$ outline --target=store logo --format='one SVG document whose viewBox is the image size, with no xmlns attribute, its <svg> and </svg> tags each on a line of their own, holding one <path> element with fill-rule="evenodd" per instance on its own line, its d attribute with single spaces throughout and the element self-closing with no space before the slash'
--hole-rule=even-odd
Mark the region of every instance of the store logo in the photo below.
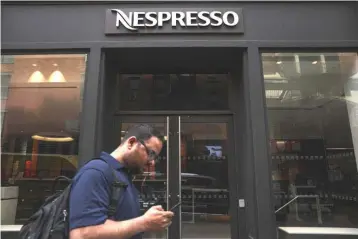
<svg viewBox="0 0 358 239">
<path fill-rule="evenodd" d="M 243 32 L 242 15 L 241 9 L 229 9 L 222 10 L 218 9 L 202 10 L 189 9 L 186 11 L 175 10 L 171 11 L 166 9 L 165 11 L 126 11 L 126 9 L 108 9 L 106 17 L 106 34 L 135 33 L 167 33 L 175 31 L 180 33 L 185 32 L 193 32 L 197 31 L 204 32 Z"/>
<path fill-rule="evenodd" d="M 121 9 L 111 9 L 111 11 L 116 13 L 116 25 L 117 29 L 121 25 L 122 25 L 129 30 L 134 31 L 141 27 L 155 27 L 157 26 L 162 27 L 165 23 L 169 23 L 173 27 L 179 26 L 186 27 L 202 27 L 213 26 L 215 27 L 223 25 L 223 24 L 230 27 L 236 26 L 239 22 L 239 17 L 237 13 L 232 11 L 227 11 L 223 13 L 219 11 L 214 11 L 210 12 L 206 11 L 199 11 L 201 12 L 194 11 L 182 12 L 178 11 L 174 12 L 130 12 L 126 15 Z"/>
</svg>

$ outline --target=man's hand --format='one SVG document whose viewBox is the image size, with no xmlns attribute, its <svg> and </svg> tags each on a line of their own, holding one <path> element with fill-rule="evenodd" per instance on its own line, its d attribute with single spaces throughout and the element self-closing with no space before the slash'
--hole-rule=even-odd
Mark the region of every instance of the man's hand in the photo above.
<svg viewBox="0 0 358 239">
<path fill-rule="evenodd" d="M 154 206 L 152 207 L 142 216 L 144 221 L 145 230 L 152 231 L 158 231 L 166 229 L 172 222 L 172 217 L 174 216 L 173 212 L 169 211 L 164 211 L 162 207 L 163 206 L 157 205 L 159 206 Z"/>
</svg>

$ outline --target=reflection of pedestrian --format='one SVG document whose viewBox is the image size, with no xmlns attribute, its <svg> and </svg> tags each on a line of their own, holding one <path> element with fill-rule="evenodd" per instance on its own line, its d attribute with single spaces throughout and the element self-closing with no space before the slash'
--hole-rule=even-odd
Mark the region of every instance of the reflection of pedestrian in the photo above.
<svg viewBox="0 0 358 239">
<path fill-rule="evenodd" d="M 70 219 L 69 223 L 70 231 L 70 239 L 84 239 L 89 238 L 93 239 L 112 238 L 140 238 L 143 231 L 159 231 L 167 228 L 170 224 L 173 213 L 165 211 L 161 206 L 153 206 L 142 216 L 140 216 L 139 196 L 137 190 L 132 182 L 131 174 L 142 172 L 148 164 L 154 165 L 154 160 L 159 154 L 162 148 L 162 143 L 152 128 L 147 125 L 138 125 L 128 130 L 121 143 L 110 155 L 104 152 L 101 155 L 102 160 L 92 160 L 80 169 L 73 181 L 70 197 Z M 128 185 L 121 196 L 114 218 L 108 218 L 111 190 L 111 185 L 114 180 L 110 166 L 115 169 L 116 177 Z"/>
</svg>

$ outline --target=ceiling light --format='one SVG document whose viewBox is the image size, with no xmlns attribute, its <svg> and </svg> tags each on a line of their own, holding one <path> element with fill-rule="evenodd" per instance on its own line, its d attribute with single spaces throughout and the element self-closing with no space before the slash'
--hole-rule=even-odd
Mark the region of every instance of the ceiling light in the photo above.
<svg viewBox="0 0 358 239">
<path fill-rule="evenodd" d="M 49 79 L 49 82 L 53 82 L 57 83 L 62 82 L 66 82 L 66 81 L 63 75 L 60 71 L 56 70 L 58 71 L 54 71 L 51 75 Z"/>
<path fill-rule="evenodd" d="M 317 61 L 313 61 L 312 64 L 317 64 L 318 62 Z"/>
<path fill-rule="evenodd" d="M 44 76 L 43 75 L 40 71 L 35 71 L 35 73 L 34 71 L 30 77 L 29 76 L 28 82 L 31 83 L 37 83 L 44 82 L 45 80 Z"/>
<path fill-rule="evenodd" d="M 36 64 L 32 64 L 32 66 L 36 67 L 38 65 Z"/>
<path fill-rule="evenodd" d="M 283 61 L 277 61 L 276 64 L 278 64 L 278 65 L 283 63 L 281 62 Z"/>
<path fill-rule="evenodd" d="M 54 63 L 53 66 L 58 66 L 58 64 L 56 63 Z"/>
</svg>

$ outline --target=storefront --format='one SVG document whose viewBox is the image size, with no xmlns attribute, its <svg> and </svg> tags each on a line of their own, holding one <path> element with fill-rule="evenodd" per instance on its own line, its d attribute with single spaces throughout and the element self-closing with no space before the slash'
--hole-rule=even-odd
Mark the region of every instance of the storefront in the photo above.
<svg viewBox="0 0 358 239">
<path fill-rule="evenodd" d="M 2 216 L 2 225 L 21 225 L 41 204 L 43 199 L 50 194 L 54 178 L 60 175 L 72 177 L 80 166 L 103 150 L 111 152 L 120 141 L 122 134 L 134 123 L 150 123 L 162 133 L 164 148 L 154 167 L 133 179 L 141 193 L 141 204 L 143 211 L 151 205 L 159 203 L 168 208 L 180 201 L 173 223 L 165 233 L 146 234 L 147 238 L 253 238 L 258 239 L 275 238 L 279 227 L 301 227 L 358 228 L 358 173 L 356 153 L 358 142 L 357 94 L 358 90 L 358 8 L 355 2 L 241 2 L 199 1 L 115 2 L 23 2 L 3 1 L 1 22 L 2 32 L 1 80 L 2 94 L 2 207 L 7 208 L 6 217 Z"/>
</svg>

